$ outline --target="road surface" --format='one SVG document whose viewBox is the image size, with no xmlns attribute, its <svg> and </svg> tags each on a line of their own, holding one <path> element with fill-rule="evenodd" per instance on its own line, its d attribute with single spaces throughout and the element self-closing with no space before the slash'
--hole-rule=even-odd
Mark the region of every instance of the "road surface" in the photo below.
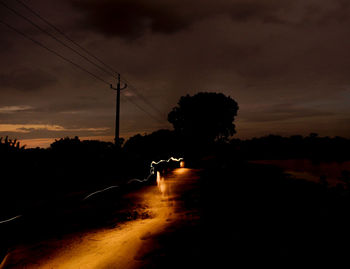
<svg viewBox="0 0 350 269">
<path fill-rule="evenodd" d="M 70 268 L 74 269 L 81 268 L 143 268 L 149 266 L 152 262 L 152 254 L 155 249 L 163 248 L 155 238 L 163 233 L 169 232 L 171 227 L 175 227 L 181 220 L 185 219 L 189 222 L 199 220 L 199 212 L 189 211 L 184 204 L 183 196 L 197 185 L 198 179 L 198 171 L 185 168 L 179 168 L 165 176 L 157 175 L 157 186 L 148 186 L 133 194 L 150 217 L 126 222 L 113 229 L 101 229 L 82 234 L 73 234 L 60 239 L 42 242 L 32 245 L 20 246 L 7 255 L 0 268 Z"/>
</svg>

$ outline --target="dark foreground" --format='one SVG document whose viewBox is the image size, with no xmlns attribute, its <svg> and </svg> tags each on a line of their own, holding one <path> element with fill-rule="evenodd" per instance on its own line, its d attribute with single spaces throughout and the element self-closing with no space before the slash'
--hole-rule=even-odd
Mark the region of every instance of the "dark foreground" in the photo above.
<svg viewBox="0 0 350 269">
<path fill-rule="evenodd" d="M 78 237 L 82 243 L 87 233 L 96 235 L 101 231 L 107 231 L 107 235 L 112 236 L 113 231 L 122 229 L 135 222 L 146 224 L 152 222 L 148 231 L 130 233 L 131 238 L 124 238 L 125 245 L 129 247 L 126 253 L 117 243 L 108 249 L 108 263 L 95 263 L 104 253 L 97 250 L 81 268 L 127 268 L 125 264 L 117 263 L 117 259 L 131 261 L 129 268 L 209 268 L 226 268 L 270 265 L 282 268 L 307 264 L 316 264 L 335 263 L 348 260 L 350 247 L 348 243 L 350 238 L 350 195 L 348 190 L 340 186 L 332 188 L 319 184 L 291 178 L 278 169 L 270 166 L 244 163 L 239 161 L 213 160 L 201 164 L 202 170 L 192 170 L 189 175 L 178 176 L 178 180 L 171 188 L 177 195 L 168 197 L 152 192 L 158 187 L 154 186 L 151 193 L 169 206 L 149 205 L 145 206 L 140 198 L 127 196 L 126 202 L 109 204 L 116 196 L 107 197 L 104 201 L 99 201 L 101 210 L 104 206 L 110 210 L 96 211 L 94 216 L 85 217 L 85 222 L 94 219 L 96 223 L 95 228 L 83 226 L 80 216 L 59 222 L 68 227 L 73 224 L 78 228 L 74 231 L 68 230 L 57 235 L 60 225 L 55 226 L 53 221 L 49 222 L 53 234 L 46 232 L 46 236 L 22 241 L 20 246 L 13 246 L 6 264 L 13 264 L 4 268 L 19 268 L 29 262 L 35 268 L 40 268 L 41 262 L 34 256 L 46 253 L 53 260 L 57 257 L 61 257 L 60 263 L 56 263 L 57 267 L 45 268 L 68 268 L 69 261 L 74 259 L 63 245 L 67 243 L 72 251 L 74 246 L 79 246 L 79 243 L 66 240 Z M 122 225 L 117 225 L 121 215 L 129 216 Z M 179 179 L 189 178 L 191 183 L 187 184 Z M 99 241 L 103 239 L 97 236 L 90 239 Z M 84 233 L 79 232 L 80 227 L 84 227 Z M 96 216 L 104 216 L 97 222 Z M 59 256 L 65 248 L 65 256 Z M 153 207 L 161 210 L 152 212 Z M 49 250 L 44 246 L 50 246 L 54 249 Z M 149 186 L 139 192 L 144 193 Z M 117 236 L 113 240 L 118 243 Z"/>
<path fill-rule="evenodd" d="M 290 177 L 281 170 L 272 166 L 244 163 L 237 161 L 209 161 L 201 173 L 199 190 L 193 190 L 192 194 L 188 193 L 184 198 L 187 208 L 196 208 L 200 215 L 200 221 L 196 223 L 190 220 L 181 220 L 181 225 L 167 233 L 158 236 L 158 255 L 152 255 L 152 268 L 253 268 L 264 266 L 280 268 L 292 267 L 326 265 L 332 268 L 341 268 L 344 264 L 348 264 L 348 258 L 350 254 L 350 196 L 349 190 L 343 186 L 330 187 L 325 184 L 320 184 Z M 198 205 L 192 197 L 196 191 L 200 199 Z"/>
</svg>

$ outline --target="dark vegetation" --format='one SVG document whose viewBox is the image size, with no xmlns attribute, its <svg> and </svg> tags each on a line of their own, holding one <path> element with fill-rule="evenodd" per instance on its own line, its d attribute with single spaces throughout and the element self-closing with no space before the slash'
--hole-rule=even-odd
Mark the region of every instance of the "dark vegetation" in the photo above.
<svg viewBox="0 0 350 269">
<path fill-rule="evenodd" d="M 160 130 L 148 135 L 136 135 L 127 140 L 121 147 L 108 142 L 94 141 L 81 141 L 78 137 L 59 139 L 46 149 L 26 149 L 17 142 L 6 139 L 0 140 L 1 185 L 0 192 L 0 221 L 21 214 L 21 218 L 8 223 L 0 224 L 0 249 L 3 255 L 10 246 L 23 242 L 49 236 L 57 236 L 77 230 L 88 229 L 140 217 L 137 205 L 122 196 L 143 185 L 124 185 L 131 178 L 145 178 L 149 173 L 150 161 L 171 157 L 185 157 L 187 166 L 204 168 L 201 180 L 199 209 L 201 213 L 200 229 L 194 228 L 184 233 L 178 231 L 174 239 L 177 243 L 165 250 L 163 258 L 157 261 L 158 266 L 165 265 L 164 257 L 174 258 L 173 268 L 182 261 L 174 256 L 173 248 L 196 256 L 211 257 L 218 262 L 236 264 L 240 262 L 270 262 L 288 264 L 307 259 L 327 260 L 348 255 L 350 247 L 340 245 L 350 240 L 350 172 L 344 171 L 344 184 L 332 188 L 323 182 L 315 183 L 289 177 L 276 167 L 252 164 L 248 160 L 265 159 L 287 159 L 304 158 L 319 161 L 350 161 L 350 140 L 338 137 L 330 138 L 316 135 L 283 137 L 274 135 L 246 140 L 229 139 L 235 132 L 234 119 L 239 108 L 234 100 L 221 94 L 203 93 L 192 97 L 188 96 L 182 97 L 177 107 L 169 113 L 169 121 L 174 124 L 174 131 Z M 81 201 L 87 194 L 111 185 L 120 185 L 126 188 L 117 188 L 105 193 L 103 199 L 97 195 L 91 200 Z M 202 116 L 210 117 L 208 106 L 209 100 L 217 100 L 211 104 L 214 113 L 209 121 L 203 120 Z M 180 240 L 195 236 L 196 244 L 187 246 Z"/>
<path fill-rule="evenodd" d="M 284 137 L 276 135 L 271 135 L 259 138 L 255 138 L 247 140 L 232 139 L 230 143 L 239 153 L 243 157 L 247 159 L 256 159 L 260 160 L 265 159 L 309 159 L 317 161 L 345 161 L 350 159 L 350 140 L 342 137 L 320 137 L 317 133 L 312 133 L 309 135 L 304 137 L 300 135 L 296 135 L 288 137 Z"/>
</svg>

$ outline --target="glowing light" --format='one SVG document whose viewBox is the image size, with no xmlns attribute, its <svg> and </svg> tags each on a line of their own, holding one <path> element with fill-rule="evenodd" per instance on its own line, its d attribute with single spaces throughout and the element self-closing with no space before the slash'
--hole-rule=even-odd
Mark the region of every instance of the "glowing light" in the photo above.
<svg viewBox="0 0 350 269">
<path fill-rule="evenodd" d="M 21 217 L 23 215 L 19 215 L 17 216 L 16 216 L 12 218 L 6 220 L 0 221 L 0 224 L 12 221 Z"/>
<path fill-rule="evenodd" d="M 182 161 L 180 161 L 180 168 L 184 168 L 185 167 L 185 163 L 182 159 Z"/>
<path fill-rule="evenodd" d="M 159 185 L 161 179 L 160 174 L 159 170 L 158 172 L 157 170 L 157 185 Z"/>
</svg>

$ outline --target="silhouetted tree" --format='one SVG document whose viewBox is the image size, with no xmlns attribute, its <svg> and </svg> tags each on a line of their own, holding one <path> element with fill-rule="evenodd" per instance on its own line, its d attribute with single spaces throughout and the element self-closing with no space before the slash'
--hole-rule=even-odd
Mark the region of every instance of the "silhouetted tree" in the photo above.
<svg viewBox="0 0 350 269">
<path fill-rule="evenodd" d="M 173 109 L 168 115 L 168 121 L 173 124 L 175 131 L 187 139 L 194 141 L 198 141 L 207 143 L 217 140 L 224 140 L 236 133 L 235 126 L 233 122 L 238 110 L 238 106 L 235 100 L 228 96 L 228 97 L 221 93 L 207 92 L 202 92 L 192 96 L 188 95 L 181 97 L 178 103 L 178 106 L 173 108 Z"/>
</svg>

